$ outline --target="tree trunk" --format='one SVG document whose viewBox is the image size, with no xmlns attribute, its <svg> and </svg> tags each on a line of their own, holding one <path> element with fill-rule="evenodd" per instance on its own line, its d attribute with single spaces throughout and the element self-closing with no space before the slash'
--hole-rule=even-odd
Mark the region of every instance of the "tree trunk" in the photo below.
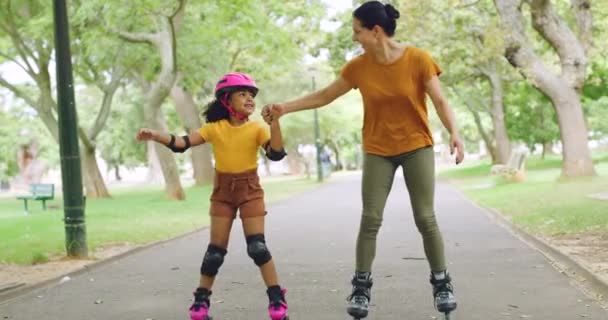
<svg viewBox="0 0 608 320">
<path fill-rule="evenodd" d="M 543 142 L 542 159 L 544 160 L 546 155 L 550 155 L 554 154 L 553 149 L 553 141 Z"/>
<path fill-rule="evenodd" d="M 559 57 L 562 71 L 558 74 L 549 69 L 539 55 L 535 53 L 527 38 L 525 29 L 526 25 L 522 11 L 522 0 L 493 0 L 504 24 L 505 38 L 505 56 L 512 65 L 517 68 L 528 81 L 550 98 L 557 113 L 563 150 L 562 177 L 566 178 L 596 175 L 588 144 L 588 133 L 584 115 L 582 109 L 580 92 L 586 76 L 587 54 L 591 39 L 591 25 L 590 2 L 583 0 L 573 0 L 573 8 L 579 32 L 579 38 L 575 35 L 564 20 L 557 12 L 550 1 L 542 0 L 530 0 L 524 1 L 529 4 L 533 27 L 555 51 Z"/>
<path fill-rule="evenodd" d="M 160 60 L 160 69 L 154 80 L 150 84 L 145 80 L 141 80 L 144 90 L 145 103 L 144 110 L 145 123 L 149 128 L 163 132 L 167 131 L 161 110 L 161 105 L 169 94 L 175 83 L 177 75 L 177 67 L 176 30 L 184 16 L 185 0 L 179 0 L 177 9 L 170 16 L 158 17 L 160 30 L 153 33 L 134 33 L 113 29 L 122 38 L 127 41 L 152 45 L 158 52 Z M 148 143 L 149 159 L 151 153 L 156 153 L 165 181 L 165 190 L 168 198 L 175 200 L 184 200 L 185 196 L 179 177 L 178 167 L 172 153 L 168 148 L 155 144 Z"/>
<path fill-rule="evenodd" d="M 342 170 L 343 166 L 341 162 L 340 153 L 340 151 L 338 147 L 338 144 L 332 140 L 327 140 L 326 143 L 332 150 L 335 156 L 336 162 L 336 171 Z"/>
<path fill-rule="evenodd" d="M 176 84 L 171 90 L 170 94 L 173 100 L 178 114 L 188 133 L 194 132 L 202 126 L 198 110 L 191 93 L 185 91 Z M 207 144 L 191 148 L 193 175 L 194 179 L 197 186 L 212 184 L 214 177 L 214 169 L 212 163 L 211 147 Z"/>
<path fill-rule="evenodd" d="M 96 149 L 82 148 L 81 155 L 82 159 L 81 162 L 84 170 L 83 171 L 84 174 L 83 179 L 84 184 L 87 198 L 109 198 L 111 197 L 108 191 L 99 168 L 95 154 Z"/>
<path fill-rule="evenodd" d="M 156 154 L 156 158 L 160 167 L 165 183 L 165 191 L 169 199 L 176 200 L 185 200 L 185 195 L 180 180 L 178 167 L 172 152 L 167 148 L 157 143 L 149 142 L 148 147 L 149 155 Z M 162 101 L 154 98 L 164 95 L 157 91 L 163 89 L 157 89 L 156 95 L 151 91 L 147 96 L 147 102 L 144 111 L 144 116 L 148 127 L 161 132 L 166 132 L 167 130 L 160 108 Z M 166 93 L 168 94 L 168 89 Z"/>
<path fill-rule="evenodd" d="M 502 81 L 498 72 L 494 72 L 489 78 L 492 89 L 492 100 L 491 113 L 494 130 L 495 150 L 495 156 L 493 163 L 506 164 L 510 156 L 511 148 L 510 140 L 508 136 L 505 122 L 504 103 L 504 92 L 502 84 Z"/>
<path fill-rule="evenodd" d="M 498 162 L 498 154 L 497 149 L 491 136 L 486 130 L 483 125 L 481 117 L 478 111 L 465 102 L 465 106 L 466 105 L 473 116 L 475 124 L 491 158 L 492 164 L 496 164 L 500 162 Z"/>
<path fill-rule="evenodd" d="M 583 112 L 579 94 L 572 89 L 568 89 L 564 88 L 554 102 L 557 112 L 558 121 L 562 140 L 564 157 L 562 167 L 562 177 L 569 178 L 583 176 L 592 176 L 596 174 L 588 145 L 588 132 Z"/>
<path fill-rule="evenodd" d="M 164 179 L 161 166 L 157 152 L 157 148 L 161 148 L 164 146 L 161 146 L 155 142 L 149 141 L 146 146 L 147 146 L 147 155 L 148 173 L 145 179 L 147 183 L 152 184 L 164 184 Z"/>
<path fill-rule="evenodd" d="M 118 165 L 114 165 L 113 167 L 114 171 L 113 169 L 115 175 L 115 179 L 118 181 L 122 181 L 122 178 L 120 174 L 120 166 Z"/>
</svg>

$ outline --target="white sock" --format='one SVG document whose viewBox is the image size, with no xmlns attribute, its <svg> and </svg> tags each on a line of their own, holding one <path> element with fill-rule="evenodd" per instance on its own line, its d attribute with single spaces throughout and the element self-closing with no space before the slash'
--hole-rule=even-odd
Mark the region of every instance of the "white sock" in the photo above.
<svg viewBox="0 0 608 320">
<path fill-rule="evenodd" d="M 433 272 L 433 275 L 434 279 L 438 280 L 442 280 L 446 278 L 446 271 L 442 271 L 438 272 Z"/>
</svg>

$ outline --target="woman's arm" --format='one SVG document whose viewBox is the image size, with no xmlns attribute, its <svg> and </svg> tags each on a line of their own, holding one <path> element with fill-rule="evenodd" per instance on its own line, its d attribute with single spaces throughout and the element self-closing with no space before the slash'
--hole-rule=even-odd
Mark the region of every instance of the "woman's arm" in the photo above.
<svg viewBox="0 0 608 320">
<path fill-rule="evenodd" d="M 304 110 L 318 108 L 327 105 L 350 90 L 351 88 L 347 81 L 340 77 L 326 87 L 302 98 L 290 101 L 283 104 L 285 110 L 284 113 L 289 113 Z"/>
<path fill-rule="evenodd" d="M 326 105 L 348 92 L 352 87 L 348 82 L 341 77 L 340 77 L 326 87 L 301 98 L 284 103 L 278 104 L 270 104 L 263 107 L 262 114 L 267 123 L 270 123 L 271 117 L 279 117 L 287 113 L 310 109 L 318 108 Z"/>
<path fill-rule="evenodd" d="M 454 112 L 452 108 L 448 103 L 442 91 L 440 82 L 437 76 L 435 76 L 425 83 L 425 90 L 430 97 L 441 121 L 450 134 L 450 150 L 452 155 L 456 149 L 457 153 L 456 158 L 456 164 L 461 163 L 464 158 L 464 146 L 459 135 Z"/>
</svg>

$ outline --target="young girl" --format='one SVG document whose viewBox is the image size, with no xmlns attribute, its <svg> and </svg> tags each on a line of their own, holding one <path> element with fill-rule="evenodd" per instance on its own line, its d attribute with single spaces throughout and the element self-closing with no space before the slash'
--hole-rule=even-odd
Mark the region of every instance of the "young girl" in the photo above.
<svg viewBox="0 0 608 320">
<path fill-rule="evenodd" d="M 143 127 L 136 136 L 137 140 L 142 141 L 152 140 L 165 145 L 174 152 L 183 152 L 192 146 L 196 146 L 207 142 L 212 144 L 216 170 L 210 208 L 211 223 L 209 244 L 201 265 L 199 286 L 194 293 L 194 302 L 190 309 L 191 320 L 209 320 L 210 297 L 213 283 L 226 254 L 231 228 L 238 209 L 246 237 L 248 254 L 259 268 L 266 286 L 269 299 L 269 313 L 272 320 L 287 320 L 287 304 L 285 298 L 285 290 L 279 286 L 275 266 L 265 242 L 264 231 L 265 212 L 264 193 L 259 183 L 257 172 L 257 152 L 259 147 L 263 147 L 268 158 L 274 161 L 281 160 L 285 155 L 278 116 L 270 122 L 270 135 L 260 124 L 247 120 L 255 108 L 255 97 L 258 91 L 254 80 L 244 73 L 231 73 L 223 76 L 215 87 L 215 100 L 209 104 L 205 113 L 207 123 L 196 132 L 177 138 L 173 135 L 160 133 Z"/>
</svg>

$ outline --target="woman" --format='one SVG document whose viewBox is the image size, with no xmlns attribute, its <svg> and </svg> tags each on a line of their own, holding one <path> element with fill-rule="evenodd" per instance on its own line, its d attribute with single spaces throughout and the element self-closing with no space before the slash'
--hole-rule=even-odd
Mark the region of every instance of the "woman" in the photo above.
<svg viewBox="0 0 608 320">
<path fill-rule="evenodd" d="M 339 78 L 325 88 L 302 98 L 284 103 L 267 105 L 261 111 L 266 121 L 293 112 L 322 107 L 352 89 L 359 89 L 363 98 L 364 110 L 363 138 L 364 158 L 362 185 L 363 209 L 356 249 L 356 270 L 352 280 L 353 290 L 349 298 L 348 312 L 355 318 L 367 317 L 372 282 L 371 270 L 376 248 L 376 237 L 381 225 L 385 203 L 391 188 L 396 169 L 401 165 L 410 197 L 417 227 L 422 236 L 426 256 L 430 265 L 435 305 L 438 311 L 448 313 L 456 308 L 451 279 L 446 269 L 443 241 L 435 219 L 434 206 L 434 162 L 433 141 L 428 119 L 426 95 L 430 97 L 441 121 L 450 134 L 449 144 L 452 154 L 456 151 L 456 164 L 460 163 L 464 157 L 463 144 L 457 129 L 454 113 L 443 95 L 438 77 L 442 71 L 426 51 L 392 40 L 396 27 L 396 20 L 401 15 L 393 6 L 376 1 L 365 2 L 353 12 L 353 39 L 363 47 L 365 53 L 354 58 L 343 67 Z"/>
</svg>

